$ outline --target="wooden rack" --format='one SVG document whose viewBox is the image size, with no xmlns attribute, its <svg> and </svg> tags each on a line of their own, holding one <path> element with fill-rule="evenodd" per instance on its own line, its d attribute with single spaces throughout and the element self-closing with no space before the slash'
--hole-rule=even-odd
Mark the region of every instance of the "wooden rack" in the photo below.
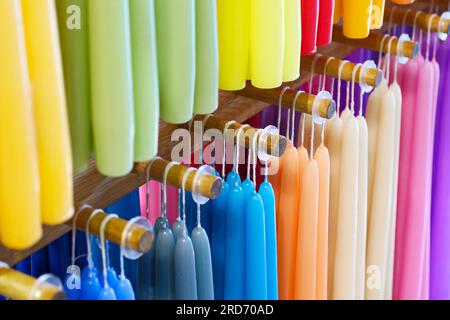
<svg viewBox="0 0 450 320">
<path fill-rule="evenodd" d="M 351 39 L 344 36 L 343 32 L 342 27 L 336 26 L 335 25 L 333 35 L 333 41 L 355 47 L 362 48 L 374 51 L 379 51 L 384 35 L 375 32 L 371 32 L 367 38 L 363 39 Z M 398 43 L 398 39 L 394 39 L 390 41 L 392 37 L 387 36 L 383 43 L 382 52 L 385 53 L 389 53 L 396 56 L 401 54 L 408 58 L 415 58 L 419 54 L 420 48 L 419 43 L 412 41 L 407 41 L 403 42 L 402 48 L 399 48 Z M 389 42 L 391 44 L 389 47 Z"/>
<path fill-rule="evenodd" d="M 405 23 L 406 25 L 413 26 L 415 21 L 417 27 L 423 30 L 428 31 L 430 23 L 430 19 L 432 19 L 431 24 L 431 32 L 441 32 L 445 33 L 450 34 L 450 19 L 442 19 L 438 16 L 432 17 L 432 14 L 424 12 L 418 14 L 416 20 L 416 12 L 409 12 L 408 14 L 408 9 L 401 8 L 397 6 L 395 7 L 386 7 L 385 12 L 385 22 L 389 22 L 392 15 L 392 23 L 401 25 L 401 24 Z"/>
<path fill-rule="evenodd" d="M 96 169 L 94 158 L 89 163 L 88 169 L 74 177 L 75 203 L 78 205 L 88 203 L 94 208 L 104 208 L 117 201 L 146 182 L 146 178 L 142 166 L 126 176 L 119 178 L 110 178 L 100 175 Z M 242 123 L 249 119 L 275 102 L 249 98 L 238 93 L 221 91 L 219 97 L 219 107 L 214 116 L 224 121 L 233 120 Z M 0 260 L 5 262 L 12 266 L 37 251 L 41 249 L 71 230 L 71 223 L 54 226 L 44 226 L 44 235 L 40 242 L 31 248 L 23 251 L 11 250 L 0 246 Z M 161 121 L 159 131 L 159 156 L 166 159 L 170 158 L 172 148 L 177 142 L 172 141 L 171 136 L 174 130 L 183 126 L 168 124 Z M 345 58 L 356 49 L 336 42 L 318 50 L 324 56 L 333 56 L 339 59 Z M 298 80 L 284 84 L 294 89 L 309 81 L 307 75 L 303 74 Z M 288 104 L 283 98 L 283 105 Z M 206 126 L 210 125 L 208 120 Z"/>
<path fill-rule="evenodd" d="M 4 268 L 0 267 L 0 294 L 14 300 L 31 300 L 34 298 L 30 296 L 36 285 L 37 279 L 9 268 Z M 42 300 L 62 300 L 66 298 L 65 293 L 53 286 L 44 284 L 40 291 L 40 296 L 33 299 Z"/>
</svg>

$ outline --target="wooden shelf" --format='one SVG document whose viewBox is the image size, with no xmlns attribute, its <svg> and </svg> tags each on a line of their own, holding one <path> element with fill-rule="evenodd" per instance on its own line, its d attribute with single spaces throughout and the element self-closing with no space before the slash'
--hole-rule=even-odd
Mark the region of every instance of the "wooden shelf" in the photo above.
<svg viewBox="0 0 450 320">
<path fill-rule="evenodd" d="M 104 208 L 120 199 L 125 195 L 129 193 L 145 183 L 145 175 L 140 175 L 133 173 L 121 178 L 108 178 L 99 174 L 95 168 L 95 161 L 92 159 L 87 170 L 79 174 L 74 177 L 75 200 L 77 205 L 86 203 L 95 208 Z M 269 106 L 269 104 L 240 96 L 233 92 L 220 91 L 220 108 L 213 114 L 225 120 L 234 120 L 238 122 L 244 122 Z M 50 227 L 44 226 L 44 235 L 40 242 L 28 250 L 20 251 L 10 250 L 0 246 L 0 260 L 7 263 L 12 266 L 16 264 L 52 242 L 71 230 L 71 225 L 62 224 L 62 225 Z M 180 126 L 167 124 L 162 122 L 160 123 L 159 154 L 163 159 L 170 159 L 171 149 L 174 144 L 171 140 L 171 132 Z M 338 59 L 343 59 L 354 51 L 355 48 L 340 44 L 333 43 L 318 52 L 326 56 L 333 56 Z M 287 83 L 291 88 L 296 88 L 308 81 L 308 73 L 303 73 L 301 78 L 293 82 Z"/>
</svg>

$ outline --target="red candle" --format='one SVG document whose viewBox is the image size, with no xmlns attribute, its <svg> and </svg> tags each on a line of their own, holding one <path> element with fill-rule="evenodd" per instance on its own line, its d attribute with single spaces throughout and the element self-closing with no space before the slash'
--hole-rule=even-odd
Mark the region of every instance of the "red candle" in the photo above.
<svg viewBox="0 0 450 320">
<path fill-rule="evenodd" d="M 302 55 L 310 55 L 316 52 L 317 48 L 317 44 L 316 44 L 318 24 L 319 12 L 319 0 L 301 0 L 302 20 L 302 49 L 301 51 Z"/>
<path fill-rule="evenodd" d="M 319 13 L 317 37 L 317 46 L 322 46 L 330 44 L 332 39 L 333 20 L 335 0 L 320 0 L 319 2 L 320 6 Z"/>
</svg>

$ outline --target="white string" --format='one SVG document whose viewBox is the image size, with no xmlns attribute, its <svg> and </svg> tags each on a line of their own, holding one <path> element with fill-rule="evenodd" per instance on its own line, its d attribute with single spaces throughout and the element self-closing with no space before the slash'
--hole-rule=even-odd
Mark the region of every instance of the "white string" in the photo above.
<svg viewBox="0 0 450 320">
<path fill-rule="evenodd" d="M 236 149 L 235 156 L 236 162 L 234 166 L 235 170 L 234 170 L 238 175 L 239 173 L 239 163 L 240 145 L 240 137 L 242 133 L 245 128 L 249 128 L 250 126 L 246 124 L 244 124 L 239 128 L 237 133 L 236 136 Z"/>
<path fill-rule="evenodd" d="M 162 217 L 165 218 L 167 217 L 167 179 L 170 169 L 176 165 L 179 165 L 179 163 L 175 162 L 171 162 L 165 167 L 163 177 L 163 194 L 162 213 Z"/>
<path fill-rule="evenodd" d="M 416 39 L 416 35 L 417 27 L 416 22 L 417 24 L 417 20 L 419 16 L 422 12 L 423 11 L 419 11 L 417 12 L 416 13 L 413 21 L 413 25 L 412 40 L 415 41 Z"/>
<path fill-rule="evenodd" d="M 392 34 L 396 34 L 391 31 L 395 31 L 394 28 L 396 27 L 392 28 L 393 26 L 393 15 L 395 11 L 397 8 L 397 6 L 393 6 L 390 13 L 388 28 L 388 33 Z"/>
<path fill-rule="evenodd" d="M 380 44 L 378 60 L 377 67 L 379 69 L 381 69 L 382 63 L 382 57 L 384 46 L 385 40 L 390 37 L 386 34 L 387 35 L 384 35 L 382 40 Z"/>
<path fill-rule="evenodd" d="M 358 67 L 361 73 L 362 65 L 363 64 L 359 63 L 354 67 L 352 74 L 352 90 L 351 107 L 352 113 L 355 114 L 355 84 L 356 80 L 355 80 L 358 69 Z"/>
<path fill-rule="evenodd" d="M 101 250 L 103 266 L 103 276 L 104 288 L 108 288 L 109 287 L 107 279 L 107 262 L 106 257 L 105 236 L 105 228 L 107 224 L 111 219 L 119 217 L 115 214 L 110 214 L 105 217 L 101 223 L 100 228 L 100 232 Z"/>
<path fill-rule="evenodd" d="M 297 101 L 301 94 L 305 94 L 303 93 L 305 92 L 300 90 L 296 92 L 295 96 L 294 96 L 292 109 L 294 109 L 296 105 Z M 301 144 L 302 146 L 304 145 L 303 140 L 304 136 L 303 135 L 303 133 L 301 138 L 302 140 Z M 294 135 L 292 135 L 291 140 L 293 143 L 294 139 Z"/>
<path fill-rule="evenodd" d="M 426 56 L 426 60 L 429 60 L 430 49 L 431 43 L 431 25 L 433 21 L 433 18 L 438 16 L 436 14 L 432 14 L 429 18 L 428 24 L 427 39 L 427 45 Z"/>
<path fill-rule="evenodd" d="M 222 167 L 222 177 L 225 181 L 226 175 L 226 135 L 229 128 L 232 124 L 237 124 L 235 123 L 237 122 L 232 120 L 227 122 L 224 128 L 224 133 L 223 131 L 224 136 L 223 143 L 223 148 Z M 234 136 L 233 138 L 233 151 L 234 149 Z M 234 156 L 233 154 L 233 158 L 234 160 Z"/>
<path fill-rule="evenodd" d="M 150 219 L 150 175 L 151 168 L 153 164 L 156 160 L 162 160 L 162 158 L 158 156 L 153 159 L 150 162 L 147 167 L 146 172 L 146 211 L 145 211 L 147 219 Z"/>
<path fill-rule="evenodd" d="M 82 205 L 75 214 L 73 218 L 72 225 L 72 234 L 71 253 L 71 264 L 74 265 L 75 265 L 75 261 L 76 241 L 76 231 L 77 233 L 76 224 L 77 220 L 80 213 L 81 212 L 85 209 L 90 208 L 90 206 L 86 205 Z"/>
<path fill-rule="evenodd" d="M 385 60 L 383 66 L 383 71 L 386 75 L 386 79 L 389 84 L 390 76 L 390 72 L 391 58 L 391 54 L 388 53 L 391 52 L 392 43 L 394 39 L 398 39 L 394 36 L 392 36 L 389 41 L 388 44 L 388 52 L 385 57 Z"/>
<path fill-rule="evenodd" d="M 143 219 L 140 217 L 135 217 L 130 220 L 127 223 L 125 227 L 122 232 L 121 238 L 120 251 L 120 269 L 121 269 L 120 273 L 120 277 L 121 279 L 125 279 L 124 257 L 124 253 L 126 245 L 126 241 L 128 237 L 130 229 L 135 223 L 141 219 Z"/>
<path fill-rule="evenodd" d="M 343 67 L 348 63 L 350 62 L 346 60 L 343 61 L 341 61 L 338 70 L 338 86 L 337 91 L 338 89 L 337 98 L 337 113 L 336 113 L 338 118 L 340 117 L 340 113 L 341 97 L 341 79 Z"/>
<path fill-rule="evenodd" d="M 185 184 L 186 186 L 187 179 L 192 172 L 196 170 L 193 168 L 188 168 L 185 172 L 182 179 L 182 219 L 185 223 L 186 221 L 186 189 Z"/>
<path fill-rule="evenodd" d="M 86 223 L 85 232 L 86 236 L 87 254 L 87 260 L 89 269 L 92 270 L 94 266 L 93 263 L 92 258 L 92 254 L 90 238 L 90 224 L 92 219 L 99 213 L 104 213 L 104 211 L 100 209 L 97 209 L 93 211 L 89 217 Z"/>
<path fill-rule="evenodd" d="M 260 129 L 258 130 L 256 130 L 253 137 L 252 146 L 251 150 L 249 150 L 249 154 L 253 154 L 253 167 L 252 165 L 253 173 L 253 181 L 256 189 L 256 174 L 257 156 L 257 150 L 258 142 L 260 134 L 263 131 Z"/>
<path fill-rule="evenodd" d="M 286 91 L 290 89 L 288 86 L 287 86 L 283 88 L 280 94 L 278 104 L 278 108 L 277 123 L 277 127 L 280 132 L 281 118 L 282 100 L 284 95 L 286 92 Z"/>
<path fill-rule="evenodd" d="M 405 13 L 403 17 L 402 23 L 401 34 L 404 34 L 405 32 L 406 24 L 406 20 L 408 16 L 411 12 L 413 12 L 412 10 L 408 8 Z"/>
</svg>

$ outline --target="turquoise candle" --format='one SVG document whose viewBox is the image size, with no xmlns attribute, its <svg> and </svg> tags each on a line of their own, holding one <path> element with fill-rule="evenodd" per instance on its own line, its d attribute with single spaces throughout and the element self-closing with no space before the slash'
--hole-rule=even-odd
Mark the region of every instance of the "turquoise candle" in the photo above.
<svg viewBox="0 0 450 320">
<path fill-rule="evenodd" d="M 97 0 L 88 2 L 89 32 L 90 41 L 92 113 L 94 141 L 98 172 L 107 176 L 116 177 L 128 174 L 131 170 L 133 165 L 134 145 L 134 114 L 132 64 L 130 42 L 129 0 Z"/>
<path fill-rule="evenodd" d="M 245 215 L 247 220 L 245 233 L 246 239 L 246 248 L 245 275 L 246 287 L 245 298 L 249 300 L 267 300 L 267 279 L 266 250 L 265 227 L 265 215 L 263 202 L 260 195 L 253 190 L 246 198 L 246 204 Z"/>
<path fill-rule="evenodd" d="M 131 39 L 132 49 L 133 77 L 135 125 L 134 157 L 134 161 L 139 162 L 151 160 L 157 155 L 158 147 L 159 117 L 159 92 L 157 62 L 154 4 L 154 0 L 131 0 L 130 5 Z"/>
<path fill-rule="evenodd" d="M 89 44 L 88 35 L 89 37 L 87 10 L 87 0 L 56 0 L 56 4 L 58 17 L 61 49 L 63 64 L 66 96 L 71 137 L 72 153 L 74 172 L 77 173 L 87 168 L 89 158 L 92 151 L 92 143 L 90 81 Z"/>
<path fill-rule="evenodd" d="M 270 300 L 278 300 L 278 285 L 277 262 L 277 252 L 276 229 L 275 197 L 272 185 L 267 180 L 260 185 L 259 192 L 264 205 L 266 237 L 266 250 L 267 272 L 267 298 Z"/>
<path fill-rule="evenodd" d="M 155 245 L 155 299 L 160 300 L 171 300 L 175 298 L 174 277 L 174 259 L 175 243 L 172 231 L 167 227 L 163 227 L 158 233 Z"/>
<path fill-rule="evenodd" d="M 176 124 L 185 123 L 191 119 L 193 114 L 196 69 L 195 40 L 195 0 L 155 0 L 156 25 L 158 58 L 158 67 L 160 92 L 161 114 L 162 119 L 167 122 Z"/>
<path fill-rule="evenodd" d="M 208 237 L 205 230 L 199 225 L 192 231 L 192 241 L 194 249 L 195 255 L 195 262 L 197 282 L 197 294 L 199 300 L 214 300 L 214 290 L 212 270 L 212 266 L 210 245 Z"/>
<path fill-rule="evenodd" d="M 218 67 L 218 46 L 217 23 L 217 15 L 216 0 L 196 0 L 195 10 L 196 32 L 196 75 L 195 88 L 194 111 L 197 114 L 208 114 L 214 112 L 218 106 L 218 95 L 219 91 L 218 82 Z"/>
<path fill-rule="evenodd" d="M 174 262 L 175 264 L 175 298 L 178 300 L 197 300 L 197 284 L 196 267 L 194 249 L 191 239 L 188 237 L 187 232 L 183 232 L 176 241 Z"/>
</svg>

